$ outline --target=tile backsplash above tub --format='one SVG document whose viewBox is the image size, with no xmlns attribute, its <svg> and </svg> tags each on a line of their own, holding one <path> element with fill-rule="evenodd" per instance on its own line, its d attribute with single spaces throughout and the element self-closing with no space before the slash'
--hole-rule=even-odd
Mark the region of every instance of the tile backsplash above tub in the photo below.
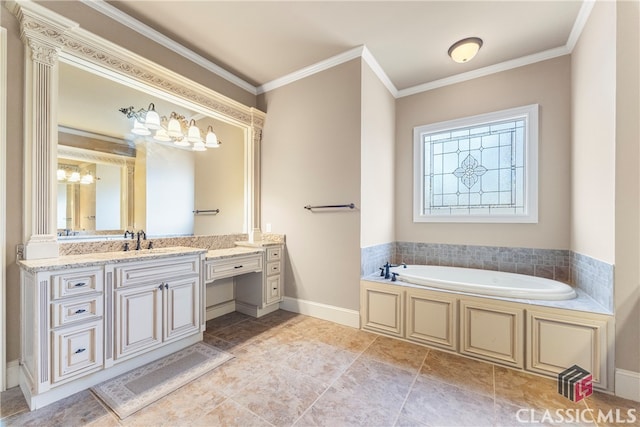
<svg viewBox="0 0 640 427">
<path fill-rule="evenodd" d="M 397 264 L 401 263 L 425 265 L 437 265 L 483 269 L 517 273 L 552 279 L 570 284 L 586 293 L 610 312 L 614 310 L 613 297 L 613 265 L 568 250 L 465 245 L 412 242 L 392 242 L 361 249 L 361 274 L 365 276 L 376 272 L 387 261 Z"/>
</svg>

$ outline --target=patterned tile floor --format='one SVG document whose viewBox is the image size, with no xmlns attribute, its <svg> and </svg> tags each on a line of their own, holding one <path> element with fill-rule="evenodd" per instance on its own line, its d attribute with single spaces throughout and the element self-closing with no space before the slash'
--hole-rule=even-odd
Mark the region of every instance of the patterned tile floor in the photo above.
<svg viewBox="0 0 640 427">
<path fill-rule="evenodd" d="M 635 421 L 619 425 L 640 425 L 640 403 L 596 393 L 581 402 L 573 403 L 558 394 L 555 381 L 361 331 L 314 318 L 282 311 L 257 319 L 235 312 L 208 322 L 204 341 L 235 354 L 234 359 L 125 419 L 121 421 L 88 390 L 30 413 L 18 387 L 0 394 L 0 425 L 16 426 L 352 426 L 475 426 L 614 425 L 618 421 Z"/>
</svg>

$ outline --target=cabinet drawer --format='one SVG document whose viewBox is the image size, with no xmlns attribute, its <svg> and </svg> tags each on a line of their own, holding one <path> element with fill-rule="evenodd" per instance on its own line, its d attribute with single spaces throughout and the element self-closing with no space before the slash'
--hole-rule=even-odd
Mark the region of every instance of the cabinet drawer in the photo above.
<svg viewBox="0 0 640 427">
<path fill-rule="evenodd" d="M 267 275 L 275 275 L 280 273 L 281 269 L 280 264 L 281 266 L 280 262 L 269 262 L 271 263 L 267 263 Z"/>
<path fill-rule="evenodd" d="M 54 299 L 86 294 L 96 292 L 102 292 L 103 288 L 102 275 L 102 269 L 94 269 L 90 270 L 82 270 L 70 271 L 63 274 L 50 276 L 53 289 L 52 293 Z"/>
<path fill-rule="evenodd" d="M 275 276 L 273 277 L 268 277 L 266 280 L 266 300 L 267 304 L 282 300 L 281 299 L 281 283 L 280 276 Z"/>
<path fill-rule="evenodd" d="M 59 302 L 54 302 L 51 304 L 52 314 L 52 328 L 66 325 L 78 321 L 100 317 L 103 313 L 103 298 L 100 294 L 89 298 L 67 300 L 63 300 Z"/>
<path fill-rule="evenodd" d="M 67 328 L 52 332 L 53 374 L 52 382 L 57 382 L 72 377 L 87 373 L 101 368 L 103 363 L 102 337 L 103 337 L 102 321 L 96 321 L 91 323 Z"/>
<path fill-rule="evenodd" d="M 116 287 L 125 287 L 164 281 L 171 278 L 177 278 L 195 275 L 199 274 L 200 268 L 200 259 L 197 257 L 181 258 L 177 259 L 164 259 L 153 262 L 139 263 L 121 266 L 115 268 L 115 283 Z"/>
<path fill-rule="evenodd" d="M 246 273 L 262 271 L 263 265 L 263 258 L 261 254 L 256 255 L 230 258 L 219 260 L 214 260 L 206 262 L 206 275 L 205 280 L 208 282 L 219 278 L 230 277 Z"/>
<path fill-rule="evenodd" d="M 282 249 L 279 247 L 275 247 L 277 248 L 268 248 L 267 251 L 267 262 L 271 261 L 280 260 L 281 260 L 281 253 Z"/>
</svg>

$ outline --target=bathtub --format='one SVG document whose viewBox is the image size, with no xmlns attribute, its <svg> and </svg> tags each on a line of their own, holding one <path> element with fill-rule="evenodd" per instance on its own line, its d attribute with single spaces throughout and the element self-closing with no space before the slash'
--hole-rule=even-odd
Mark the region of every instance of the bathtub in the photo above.
<svg viewBox="0 0 640 427">
<path fill-rule="evenodd" d="M 544 278 L 512 273 L 467 268 L 425 265 L 409 265 L 390 268 L 390 272 L 397 273 L 397 280 L 405 282 L 428 287 L 483 295 L 533 300 L 568 300 L 576 297 L 576 293 L 571 286 L 557 281 Z"/>
</svg>

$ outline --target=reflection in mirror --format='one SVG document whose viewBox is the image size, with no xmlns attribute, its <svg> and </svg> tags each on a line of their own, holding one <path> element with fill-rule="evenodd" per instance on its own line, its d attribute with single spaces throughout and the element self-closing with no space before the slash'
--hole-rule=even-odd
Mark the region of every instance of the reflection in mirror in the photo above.
<svg viewBox="0 0 640 427">
<path fill-rule="evenodd" d="M 246 129 L 209 117 L 193 108 L 181 105 L 174 99 L 167 101 L 160 92 L 147 93 L 73 65 L 61 61 L 59 69 L 59 97 L 58 124 L 63 132 L 59 133 L 58 162 L 70 171 L 75 167 L 81 175 L 86 170 L 96 179 L 93 185 L 59 181 L 58 198 L 58 233 L 75 237 L 113 233 L 123 234 L 123 230 L 145 230 L 149 237 L 247 233 L 247 203 L 250 196 L 246 180 L 247 170 Z M 155 131 L 145 136 L 132 132 L 137 118 L 143 120 L 144 114 L 126 116 L 120 109 L 136 112 L 149 109 L 151 103 L 166 128 L 171 115 L 183 116 L 187 125 L 192 121 L 200 130 L 200 137 L 205 141 L 208 128 L 214 129 L 221 146 L 195 152 L 193 143 L 186 147 L 175 145 L 176 140 L 160 141 L 154 138 Z M 89 159 L 86 153 L 94 153 L 94 157 L 114 156 L 128 165 L 119 167 L 118 173 L 109 169 L 105 163 Z M 85 158 L 62 155 L 73 149 L 85 152 Z M 219 210 L 218 214 L 208 213 L 197 215 L 193 211 L 208 211 Z M 119 183 L 106 178 L 120 176 Z M 114 191 L 119 187 L 118 200 Z M 188 125 L 183 130 L 188 133 Z"/>
</svg>

